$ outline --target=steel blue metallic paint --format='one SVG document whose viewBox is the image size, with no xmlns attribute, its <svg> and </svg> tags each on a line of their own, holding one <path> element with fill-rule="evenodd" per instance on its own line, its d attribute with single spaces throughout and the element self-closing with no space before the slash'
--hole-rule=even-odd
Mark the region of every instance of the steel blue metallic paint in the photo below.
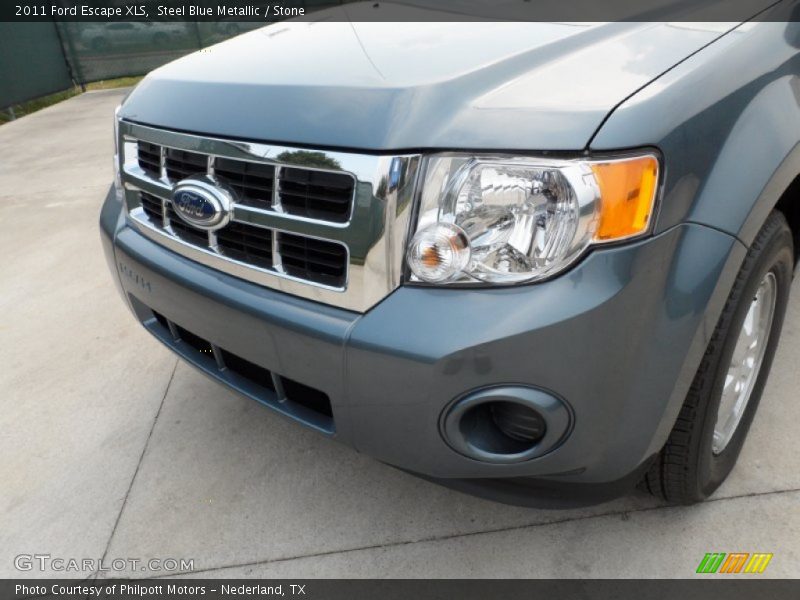
<svg viewBox="0 0 800 600">
<path fill-rule="evenodd" d="M 544 151 L 582 149 L 610 109 L 679 61 L 724 34 L 732 26 L 695 28 L 655 23 L 563 24 L 533 23 L 410 23 L 284 23 L 248 33 L 155 70 L 131 94 L 119 114 L 123 118 L 165 128 L 253 140 L 380 151 L 424 148 Z"/>
</svg>

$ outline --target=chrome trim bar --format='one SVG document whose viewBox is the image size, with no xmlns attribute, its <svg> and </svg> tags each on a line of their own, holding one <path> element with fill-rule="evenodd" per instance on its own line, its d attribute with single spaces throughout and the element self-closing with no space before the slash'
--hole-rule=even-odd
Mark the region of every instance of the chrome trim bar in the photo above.
<svg viewBox="0 0 800 600">
<path fill-rule="evenodd" d="M 201 264 L 269 288 L 350 310 L 364 312 L 383 299 L 400 284 L 404 251 L 420 167 L 420 155 L 374 155 L 298 148 L 220 139 L 175 132 L 119 121 L 119 159 L 128 210 L 128 224 L 143 235 L 177 253 Z M 273 230 L 273 267 L 266 269 L 234 260 L 219 253 L 216 248 L 216 234 L 208 233 L 208 247 L 195 246 L 175 236 L 169 226 L 167 207 L 174 182 L 169 180 L 166 167 L 167 149 L 177 149 L 208 155 L 208 173 L 213 175 L 216 159 L 225 158 L 270 164 L 276 168 L 271 208 L 264 209 L 238 204 L 234 204 L 232 220 Z M 348 222 L 340 223 L 287 214 L 281 210 L 278 189 L 279 170 L 284 166 L 350 174 L 355 180 L 353 201 Z M 348 268 L 344 287 L 336 288 L 291 276 L 282 269 L 278 239 L 281 232 L 338 243 L 346 247 Z M 139 140 L 161 146 L 160 171 L 158 179 L 139 167 L 137 144 Z M 162 199 L 163 228 L 155 227 L 146 217 L 139 201 L 139 190 Z"/>
</svg>

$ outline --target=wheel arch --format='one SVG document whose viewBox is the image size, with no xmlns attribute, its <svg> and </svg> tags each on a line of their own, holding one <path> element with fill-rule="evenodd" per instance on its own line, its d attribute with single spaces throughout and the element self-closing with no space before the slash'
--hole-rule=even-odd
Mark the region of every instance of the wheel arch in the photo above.
<svg viewBox="0 0 800 600">
<path fill-rule="evenodd" d="M 780 211 L 786 219 L 793 235 L 794 243 L 795 265 L 800 264 L 800 174 L 798 174 L 789 185 L 778 200 L 774 209 Z"/>
</svg>

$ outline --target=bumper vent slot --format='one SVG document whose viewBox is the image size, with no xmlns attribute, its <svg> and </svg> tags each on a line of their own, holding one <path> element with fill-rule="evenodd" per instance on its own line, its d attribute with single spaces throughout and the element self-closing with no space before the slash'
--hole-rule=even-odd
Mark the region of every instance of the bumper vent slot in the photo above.
<svg viewBox="0 0 800 600">
<path fill-rule="evenodd" d="M 222 361 L 226 368 L 262 387 L 275 392 L 276 390 L 271 372 L 258 366 L 244 359 L 224 350 L 220 350 L 222 358 Z"/>
<path fill-rule="evenodd" d="M 330 399 L 324 392 L 276 374 L 237 355 L 215 345 L 171 321 L 161 314 L 146 308 L 134 297 L 134 302 L 154 317 L 144 323 L 160 339 L 188 360 L 222 382 L 296 420 L 328 433 L 335 431 Z"/>
<path fill-rule="evenodd" d="M 185 329 L 179 326 L 175 325 L 175 329 L 177 332 L 181 341 L 186 343 L 198 352 L 209 356 L 213 356 L 213 350 L 210 343 Z M 159 322 L 165 321 L 164 317 L 160 317 Z"/>
<path fill-rule="evenodd" d="M 287 397 L 288 398 L 294 398 L 303 405 L 312 410 L 328 417 L 332 418 L 332 411 L 330 401 L 327 395 L 320 391 L 284 377 L 280 377 L 280 381 Z"/>
</svg>

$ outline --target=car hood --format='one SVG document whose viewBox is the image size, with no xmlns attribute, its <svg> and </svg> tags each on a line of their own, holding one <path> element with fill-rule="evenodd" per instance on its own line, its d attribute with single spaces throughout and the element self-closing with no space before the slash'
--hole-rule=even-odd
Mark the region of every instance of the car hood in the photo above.
<svg viewBox="0 0 800 600">
<path fill-rule="evenodd" d="M 211 135 L 277 143 L 383 151 L 420 149 L 577 150 L 584 148 L 609 111 L 669 68 L 733 28 L 736 24 L 640 23 L 585 24 L 458 22 L 451 23 L 285 22 L 262 28 L 177 60 L 149 74 L 129 96 L 121 112 L 121 117 L 150 125 Z"/>
</svg>

